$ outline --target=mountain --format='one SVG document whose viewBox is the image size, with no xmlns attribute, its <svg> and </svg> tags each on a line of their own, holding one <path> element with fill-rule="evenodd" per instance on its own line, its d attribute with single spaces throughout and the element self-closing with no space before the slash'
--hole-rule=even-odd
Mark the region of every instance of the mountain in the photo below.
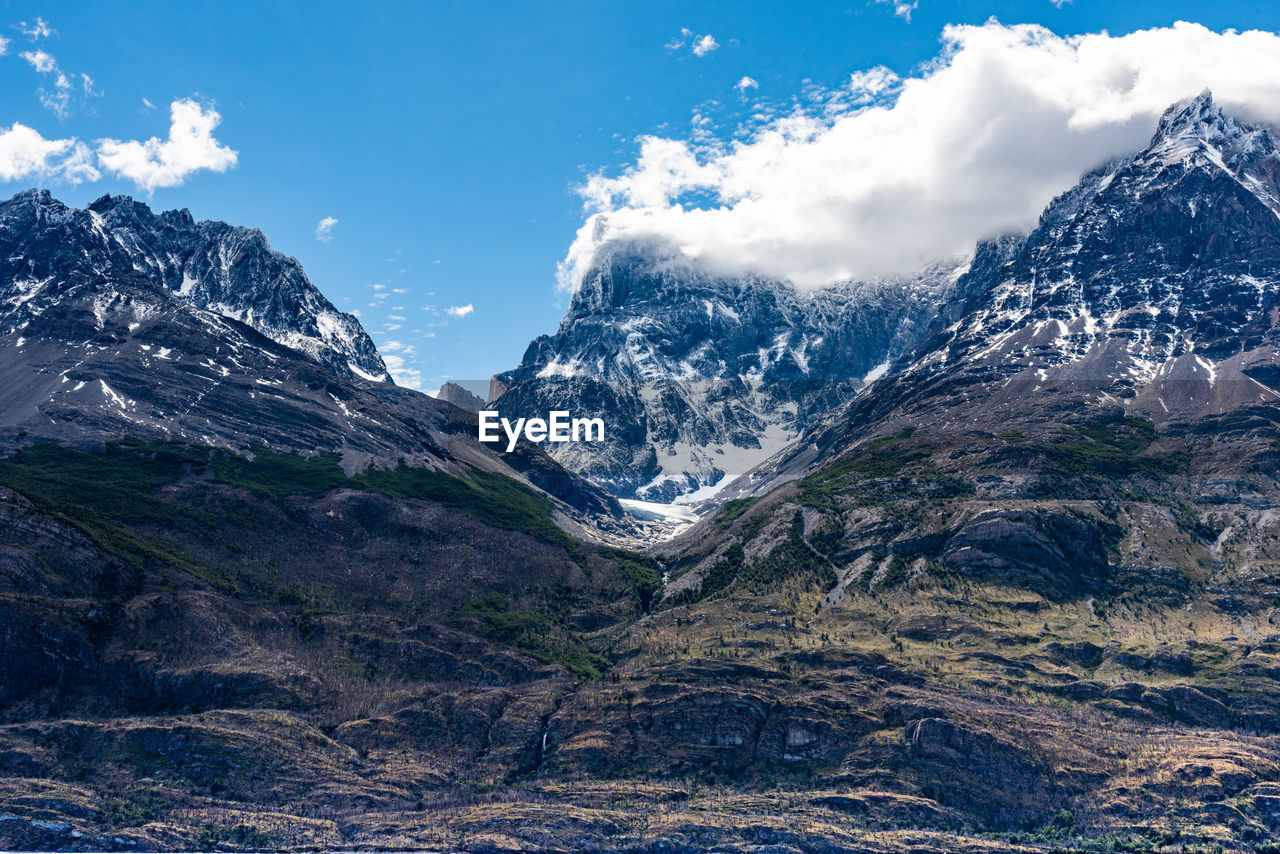
<svg viewBox="0 0 1280 854">
<path fill-rule="evenodd" d="M 102 196 L 82 211 L 65 207 L 43 189 L 18 194 L 0 207 L 0 239 L 8 252 L 0 272 L 9 288 L 2 298 L 18 309 L 15 320 L 37 315 L 71 289 L 81 288 L 104 276 L 122 282 L 128 270 L 155 287 L 166 289 L 189 305 L 244 324 L 276 342 L 303 353 L 342 376 L 385 382 L 390 377 L 373 343 L 353 316 L 341 313 L 310 283 L 298 262 L 272 250 L 261 231 L 210 221 L 195 222 L 187 210 L 154 214 L 146 205 L 124 196 Z"/>
<path fill-rule="evenodd" d="M 1170 108 L 1146 149 L 1095 170 L 1048 206 L 1035 230 L 980 245 L 951 302 L 886 376 L 812 426 L 800 440 L 725 491 L 737 497 L 672 541 L 653 548 L 668 577 L 659 610 L 614 648 L 631 679 L 595 687 L 553 726 L 556 761 L 569 768 L 630 766 L 674 773 L 672 742 L 684 746 L 686 763 L 714 763 L 735 780 L 766 772 L 771 760 L 798 770 L 815 800 L 901 834 L 895 844 L 954 850 L 964 845 L 923 835 L 967 824 L 1036 850 L 1193 850 L 1201 844 L 1248 851 L 1280 840 L 1273 771 L 1280 727 L 1275 602 L 1280 581 L 1280 553 L 1274 523 L 1280 504 L 1280 397 L 1274 385 L 1280 330 L 1280 160 L 1271 131 L 1228 117 L 1207 94 Z M 592 733 L 617 730 L 627 721 L 634 739 L 596 745 Z M 717 685 L 711 698 L 692 685 Z"/>
<path fill-rule="evenodd" d="M 35 190 L 0 205 L 0 436 L 0 801 L 0 847 L 136 850 L 280 845 L 287 838 L 340 841 L 336 822 L 304 818 L 309 811 L 412 807 L 442 784 L 520 776 L 536 766 L 544 720 L 568 689 L 608 667 L 599 648 L 647 608 L 660 581 L 650 559 L 599 543 L 630 531 L 618 503 L 526 442 L 500 455 L 477 442 L 475 416 L 386 380 L 381 359 L 354 318 L 337 315 L 292 261 L 271 252 L 261 234 L 109 197 L 76 211 Z M 457 730 L 424 727 L 456 748 L 454 761 L 421 741 L 364 723 L 389 704 L 462 724 Z M 171 756 L 183 770 L 146 780 L 149 754 Z M 407 763 L 380 755 L 379 739 L 421 756 Z M 63 750 L 88 733 L 82 772 Z M 247 807 L 246 822 L 225 823 L 236 803 Z"/>
<path fill-rule="evenodd" d="M 994 429 L 1014 421 L 1051 427 L 1119 411 L 1174 430 L 1271 405 L 1277 400 L 1276 312 L 1280 289 L 1280 154 L 1270 130 L 1246 126 L 1224 113 L 1207 92 L 1167 111 L 1147 149 L 1094 170 L 1049 205 L 1033 232 L 979 244 L 971 267 L 955 284 L 959 299 L 936 319 L 916 350 L 899 361 L 885 379 L 820 424 L 802 441 L 763 466 L 725 495 L 745 494 L 797 476 L 871 432 L 890 433 L 924 419 L 950 428 Z"/>
<path fill-rule="evenodd" d="M 557 334 L 532 341 L 519 368 L 495 377 L 494 388 L 501 393 L 493 405 L 505 415 L 529 416 L 563 408 L 577 417 L 602 416 L 608 426 L 604 442 L 566 444 L 549 450 L 558 461 L 622 496 L 669 502 L 730 480 L 785 446 L 819 415 L 846 401 L 914 345 L 962 267 L 958 261 L 935 264 L 913 277 L 846 284 L 805 294 L 786 283 L 753 277 L 725 278 L 703 273 L 662 247 L 630 244 L 606 248 L 597 264 L 576 289 Z"/>
<path fill-rule="evenodd" d="M 423 394 L 391 384 L 378 350 L 353 316 L 341 314 L 308 280 L 297 261 L 273 252 L 261 232 L 208 221 L 196 223 L 185 210 L 156 214 L 132 198 L 103 196 L 83 211 L 67 207 L 42 190 L 29 190 L 0 205 L 0 441 L 11 446 L 43 439 L 82 447 L 122 436 L 226 447 L 339 454 L 347 472 L 404 461 L 461 472 L 476 468 L 522 477 L 589 516 L 617 520 L 622 514 L 612 498 L 567 472 L 526 442 L 516 453 L 498 456 L 476 441 L 476 421 Z"/>
<path fill-rule="evenodd" d="M 493 469 L 399 465 L 344 470 L 335 457 L 123 438 L 84 448 L 21 440 L 0 463 L 0 836 L 4 848 L 147 850 L 350 849 L 517 851 L 1090 852 L 1271 851 L 1280 843 L 1280 535 L 1280 407 L 1271 388 L 1280 303 L 1277 156 L 1270 131 L 1237 122 L 1205 96 L 1171 108 L 1147 149 L 1103 166 L 1053 202 L 1032 232 L 984 242 L 879 376 L 814 416 L 798 440 L 731 486 L 735 494 L 679 535 L 640 553 L 566 532 L 564 505 Z M 95 329 L 94 314 L 73 296 L 62 314 Z M 621 333 L 586 316 L 581 326 L 599 336 Z M 392 386 L 358 381 L 374 401 Z M 86 399 L 83 418 L 94 424 L 101 400 Z M 346 383 L 304 355 L 286 356 Z M 468 417 L 442 401 L 429 411 Z"/>
</svg>

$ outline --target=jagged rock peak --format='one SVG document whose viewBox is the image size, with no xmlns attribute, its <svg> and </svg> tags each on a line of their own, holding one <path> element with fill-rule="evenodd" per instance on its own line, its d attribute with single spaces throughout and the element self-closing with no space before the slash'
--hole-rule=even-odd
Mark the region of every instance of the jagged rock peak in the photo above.
<svg viewBox="0 0 1280 854">
<path fill-rule="evenodd" d="M 0 206 L 4 227 L 3 242 L 13 248 L 12 258 L 27 265 L 23 276 L 34 275 L 35 265 L 44 270 L 42 277 L 71 284 L 82 279 L 95 281 L 95 287 L 110 288 L 124 278 L 142 277 L 157 287 L 198 308 L 231 318 L 345 376 L 375 381 L 390 381 L 385 365 L 374 344 L 355 317 L 338 311 L 309 280 L 298 261 L 273 250 L 260 230 L 209 220 L 197 222 L 186 208 L 155 214 L 148 205 L 125 195 L 102 195 L 83 210 L 66 207 L 46 190 L 33 188 L 19 193 Z M 57 225 L 59 232 L 47 237 L 67 251 L 54 256 L 25 249 L 40 243 L 43 228 Z"/>
<path fill-rule="evenodd" d="M 1148 154 L 1166 157 L 1196 150 L 1215 149 L 1224 154 L 1229 166 L 1234 158 L 1243 155 L 1267 154 L 1275 150 L 1274 141 L 1267 129 L 1244 123 L 1224 110 L 1207 88 L 1196 97 L 1177 102 L 1164 112 L 1148 148 Z"/>
</svg>

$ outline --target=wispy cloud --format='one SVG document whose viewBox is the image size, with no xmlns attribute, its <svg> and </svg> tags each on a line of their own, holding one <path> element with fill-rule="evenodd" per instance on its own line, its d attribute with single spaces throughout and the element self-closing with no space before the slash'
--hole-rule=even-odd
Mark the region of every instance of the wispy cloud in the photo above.
<svg viewBox="0 0 1280 854">
<path fill-rule="evenodd" d="M 19 24 L 19 30 L 32 42 L 47 38 L 56 33 L 42 17 L 37 17 L 34 23 L 29 24 L 24 21 Z"/>
<path fill-rule="evenodd" d="M 417 390 L 423 390 L 423 376 L 421 371 L 402 356 L 394 353 L 385 352 L 385 348 L 380 348 L 384 363 L 394 382 L 400 386 Z"/>
<path fill-rule="evenodd" d="M 905 21 L 910 22 L 912 14 L 918 7 L 920 0 L 875 0 L 876 3 L 882 5 L 891 5 L 893 10 L 894 15 L 901 18 Z"/>
<path fill-rule="evenodd" d="M 759 82 L 750 76 L 744 76 L 735 84 L 734 88 L 744 95 L 751 89 L 759 89 Z"/>
<path fill-rule="evenodd" d="M 316 239 L 326 243 L 331 242 L 333 235 L 332 233 L 334 228 L 340 221 L 336 218 L 327 216 L 320 220 L 316 227 L 315 232 Z"/>
<path fill-rule="evenodd" d="M 53 55 L 43 48 L 38 46 L 19 54 L 36 72 L 51 80 L 52 86 L 42 86 L 37 89 L 37 96 L 44 107 L 62 119 L 68 118 L 72 110 L 73 100 L 79 88 L 81 98 L 86 99 L 102 94 L 95 90 L 92 78 L 85 73 L 68 73 L 61 68 Z M 37 18 L 34 24 L 22 23 L 18 27 L 31 43 L 35 43 L 57 33 L 41 18 Z M 0 56 L 8 52 L 8 39 L 0 39 Z"/>
<path fill-rule="evenodd" d="M 461 318 L 469 315 L 474 312 L 474 307 L 471 303 L 460 306 L 451 306 L 445 309 L 445 313 L 456 318 Z"/>
<path fill-rule="evenodd" d="M 212 132 L 222 120 L 219 113 L 190 99 L 173 101 L 170 108 L 171 120 L 168 138 L 163 140 L 153 137 L 144 142 L 103 139 L 97 142 L 98 159 L 102 168 L 134 183 L 140 188 L 152 192 L 157 188 L 181 185 L 191 174 L 200 171 L 224 172 L 238 163 L 238 153 L 215 139 Z"/>
<path fill-rule="evenodd" d="M 44 74 L 52 72 L 57 69 L 57 63 L 53 56 L 47 52 L 41 49 L 31 51 L 25 51 L 19 55 L 25 60 L 39 73 Z"/>
<path fill-rule="evenodd" d="M 685 26 L 680 32 L 679 36 L 669 40 L 664 46 L 668 51 L 679 51 L 688 45 L 692 54 L 698 57 L 704 57 L 717 49 L 720 45 L 713 35 L 709 34 L 698 35 Z"/>
<path fill-rule="evenodd" d="M 680 36 L 671 39 L 663 46 L 670 51 L 676 51 L 684 47 L 687 39 L 693 35 L 693 32 L 687 28 L 682 28 L 680 32 Z"/>
</svg>

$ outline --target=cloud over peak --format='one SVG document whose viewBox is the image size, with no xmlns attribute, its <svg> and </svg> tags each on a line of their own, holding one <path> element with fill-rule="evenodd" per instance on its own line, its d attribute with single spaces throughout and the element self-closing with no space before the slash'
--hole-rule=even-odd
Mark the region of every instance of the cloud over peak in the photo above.
<svg viewBox="0 0 1280 854">
<path fill-rule="evenodd" d="M 852 73 L 848 86 L 812 108 L 797 108 L 728 139 L 644 137 L 636 160 L 614 175 L 594 174 L 579 189 L 588 215 L 560 268 L 562 286 L 575 287 L 602 249 L 614 241 L 644 240 L 664 243 L 713 273 L 754 273 L 790 280 L 802 287 L 820 287 L 845 279 L 913 271 L 933 260 L 967 252 L 981 238 L 1031 227 L 1047 202 L 1099 162 L 1142 148 L 1167 106 L 1210 87 L 1223 107 L 1245 119 L 1280 123 L 1280 34 L 1256 31 L 1219 33 L 1189 22 L 1117 36 L 1101 33 L 1063 38 L 1038 25 L 1004 26 L 993 19 L 982 26 L 949 26 L 942 32 L 942 53 L 913 77 L 902 78 L 883 66 Z"/>
</svg>

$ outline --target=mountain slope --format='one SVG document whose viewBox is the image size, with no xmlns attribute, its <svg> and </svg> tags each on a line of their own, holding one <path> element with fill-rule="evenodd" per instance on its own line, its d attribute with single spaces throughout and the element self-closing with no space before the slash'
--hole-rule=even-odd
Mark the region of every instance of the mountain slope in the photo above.
<svg viewBox="0 0 1280 854">
<path fill-rule="evenodd" d="M 503 394 L 493 405 L 505 414 L 529 415 L 567 408 L 576 417 L 604 416 L 607 426 L 604 443 L 567 445 L 550 450 L 559 461 L 622 496 L 669 502 L 740 474 L 785 445 L 820 414 L 848 399 L 914 344 L 961 265 L 957 261 L 935 265 L 909 279 L 853 283 L 804 295 L 782 282 L 754 278 L 728 279 L 705 275 L 655 246 L 618 246 L 608 253 L 575 291 L 558 333 L 532 341 L 520 367 L 495 378 L 494 388 Z"/>
</svg>

